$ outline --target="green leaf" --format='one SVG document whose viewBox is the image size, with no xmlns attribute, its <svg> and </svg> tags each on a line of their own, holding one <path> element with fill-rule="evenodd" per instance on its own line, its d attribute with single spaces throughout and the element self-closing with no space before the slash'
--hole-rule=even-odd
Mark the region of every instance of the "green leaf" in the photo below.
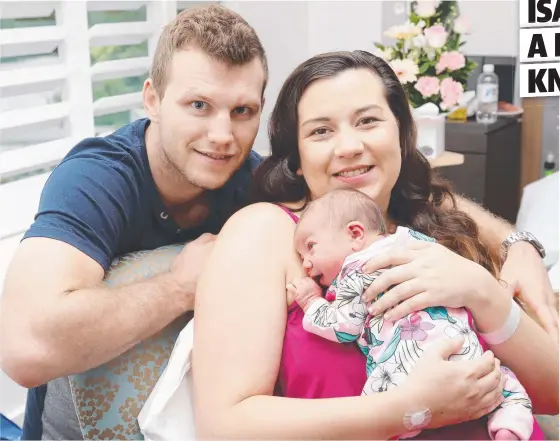
<svg viewBox="0 0 560 441">
<path fill-rule="evenodd" d="M 503 397 L 506 398 L 507 398 L 514 394 L 515 392 L 510 391 L 503 389 L 502 392 Z"/>
<path fill-rule="evenodd" d="M 383 342 L 383 341 L 378 340 L 375 336 L 371 331 L 371 327 L 370 329 L 369 327 L 365 329 L 365 339 L 369 346 L 375 347 L 379 346 L 384 343 Z"/>
<path fill-rule="evenodd" d="M 419 68 L 419 74 L 421 75 L 423 74 L 431 67 L 430 64 L 426 63 L 423 63 Z"/>
<path fill-rule="evenodd" d="M 372 357 L 370 356 L 372 355 L 367 355 L 366 367 L 366 371 L 368 376 L 369 377 L 378 364 L 374 362 Z"/>
<path fill-rule="evenodd" d="M 448 313 L 446 308 L 439 306 L 437 307 L 429 307 L 424 309 L 424 311 L 428 313 L 428 314 L 432 320 L 446 320 L 453 324 L 457 321 L 451 317 Z"/>
<path fill-rule="evenodd" d="M 383 352 L 377 362 L 381 364 L 393 356 L 400 342 L 401 338 L 401 331 L 403 330 L 399 326 L 395 331 L 394 335 L 388 345 Z"/>
<path fill-rule="evenodd" d="M 358 344 L 358 345 L 360 349 L 363 354 L 363 355 L 368 356 L 369 352 L 369 350 L 368 346 L 363 346 Z"/>
<path fill-rule="evenodd" d="M 340 343 L 342 343 L 355 342 L 358 338 L 360 336 L 347 333 L 335 331 L 336 336 Z"/>
<path fill-rule="evenodd" d="M 386 49 L 385 45 L 384 45 L 380 43 L 375 42 L 374 44 L 375 46 L 376 47 L 381 50 L 385 50 Z"/>
</svg>

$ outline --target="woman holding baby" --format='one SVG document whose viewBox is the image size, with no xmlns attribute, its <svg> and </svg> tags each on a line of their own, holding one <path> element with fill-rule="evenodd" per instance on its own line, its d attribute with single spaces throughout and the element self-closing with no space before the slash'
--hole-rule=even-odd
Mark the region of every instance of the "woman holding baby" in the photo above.
<svg viewBox="0 0 560 441">
<path fill-rule="evenodd" d="M 303 312 L 285 286 L 306 275 L 293 241 L 297 218 L 305 204 L 336 188 L 355 188 L 376 201 L 391 232 L 401 225 L 436 238 L 439 243 L 421 242 L 397 248 L 365 264 L 368 271 L 391 267 L 372 283 L 366 295 L 370 299 L 396 285 L 374 304 L 376 314 L 388 310 L 387 320 L 396 320 L 416 310 L 438 306 L 469 309 L 479 333 L 493 333 L 509 321 L 512 308 L 511 293 L 488 270 L 500 264 L 497 258 L 481 244 L 475 222 L 455 208 L 449 189 L 433 175 L 428 162 L 415 150 L 415 129 L 406 95 L 390 67 L 383 60 L 361 51 L 318 55 L 300 65 L 284 83 L 270 121 L 271 156 L 260 167 L 254 180 L 260 202 L 244 209 L 231 218 L 220 233 L 197 292 L 194 356 L 195 409 L 197 429 L 201 438 L 338 439 L 390 439 L 406 433 L 405 419 L 415 412 L 429 410 L 430 416 L 418 438 L 489 439 L 483 418 L 503 401 L 500 361 L 514 372 L 531 398 L 534 413 L 558 414 L 558 348 L 550 337 L 524 312 L 507 339 L 474 360 L 447 361 L 448 357 L 461 349 L 462 339 L 444 341 L 423 352 L 405 383 L 377 394 L 360 396 L 366 377 L 364 357 L 355 345 L 334 343 L 302 330 Z M 543 439 L 536 424 L 531 439 Z"/>
</svg>

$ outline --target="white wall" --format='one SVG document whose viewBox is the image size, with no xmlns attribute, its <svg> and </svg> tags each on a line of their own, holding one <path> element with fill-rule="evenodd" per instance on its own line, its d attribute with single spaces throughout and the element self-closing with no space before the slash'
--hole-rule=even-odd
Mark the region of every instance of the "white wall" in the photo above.
<svg viewBox="0 0 560 441">
<path fill-rule="evenodd" d="M 378 1 L 318 1 L 309 3 L 309 25 L 308 29 L 311 55 L 330 51 L 341 50 L 366 50 L 371 52 L 375 49 L 374 42 L 381 42 L 382 28 L 382 2 Z"/>
<path fill-rule="evenodd" d="M 462 50 L 468 55 L 493 55 L 519 57 L 519 5 L 517 1 L 509 0 L 470 0 L 459 2 L 460 13 L 471 21 L 472 31 L 465 39 L 466 43 Z"/>
</svg>

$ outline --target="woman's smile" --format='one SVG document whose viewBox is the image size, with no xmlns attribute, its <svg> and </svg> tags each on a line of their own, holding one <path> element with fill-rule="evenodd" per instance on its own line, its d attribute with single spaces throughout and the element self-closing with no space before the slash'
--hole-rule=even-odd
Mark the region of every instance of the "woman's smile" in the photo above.
<svg viewBox="0 0 560 441">
<path fill-rule="evenodd" d="M 342 170 L 338 172 L 333 175 L 336 179 L 344 183 L 354 185 L 363 183 L 368 180 L 369 180 L 375 168 L 374 166 L 359 166 L 357 167 L 350 167 Z"/>
</svg>

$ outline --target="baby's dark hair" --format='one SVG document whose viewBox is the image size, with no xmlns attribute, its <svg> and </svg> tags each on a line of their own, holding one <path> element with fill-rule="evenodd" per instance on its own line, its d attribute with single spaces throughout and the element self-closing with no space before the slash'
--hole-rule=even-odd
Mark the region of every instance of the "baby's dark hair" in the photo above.
<svg viewBox="0 0 560 441">
<path fill-rule="evenodd" d="M 331 228 L 335 230 L 345 228 L 347 224 L 353 221 L 358 221 L 362 223 L 366 229 L 377 232 L 381 234 L 387 234 L 387 228 L 381 211 L 375 201 L 360 191 L 352 189 L 336 189 L 308 203 L 305 209 L 300 216 L 300 223 L 305 217 L 309 213 L 319 208 L 326 210 Z"/>
</svg>

